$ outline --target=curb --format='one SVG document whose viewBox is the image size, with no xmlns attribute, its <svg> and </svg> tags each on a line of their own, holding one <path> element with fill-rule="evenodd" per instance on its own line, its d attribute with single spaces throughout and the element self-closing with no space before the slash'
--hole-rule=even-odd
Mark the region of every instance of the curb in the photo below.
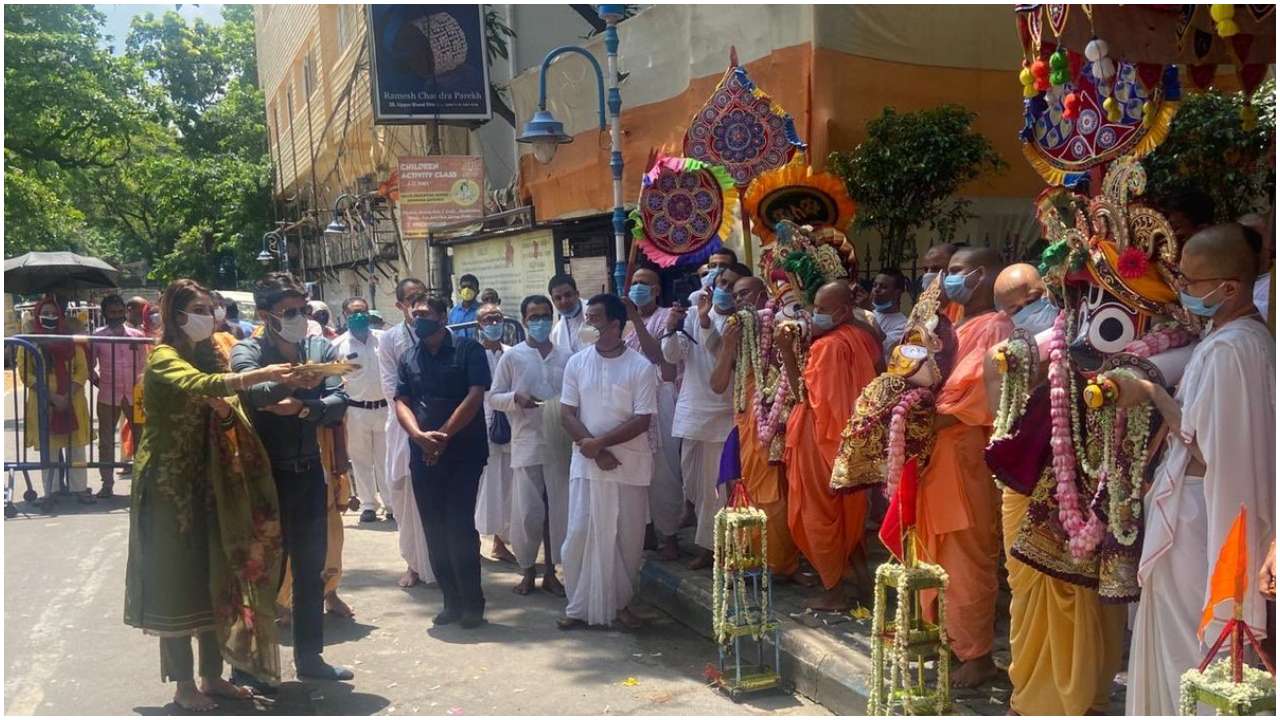
<svg viewBox="0 0 1280 720">
<path fill-rule="evenodd" d="M 838 715 L 865 715 L 869 694 L 868 685 L 871 674 L 870 659 L 868 655 L 821 632 L 807 628 L 788 617 L 778 617 L 782 677 L 802 694 Z M 661 609 L 700 635 L 711 639 L 712 603 L 710 576 L 686 579 L 655 562 L 646 562 L 640 572 L 639 598 Z M 766 643 L 766 648 L 772 649 L 772 643 Z"/>
</svg>

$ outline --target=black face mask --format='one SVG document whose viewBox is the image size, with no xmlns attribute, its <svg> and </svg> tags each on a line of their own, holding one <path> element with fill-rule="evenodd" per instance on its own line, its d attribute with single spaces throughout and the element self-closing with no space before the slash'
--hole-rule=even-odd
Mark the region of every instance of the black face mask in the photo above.
<svg viewBox="0 0 1280 720">
<path fill-rule="evenodd" d="M 414 319 L 413 323 L 414 331 L 418 338 L 423 340 L 436 334 L 442 327 L 439 321 L 429 318 L 421 317 Z"/>
<path fill-rule="evenodd" d="M 125 321 L 125 317 L 108 317 L 106 320 L 107 325 L 114 328 L 119 327 L 123 325 Z"/>
<path fill-rule="evenodd" d="M 58 324 L 58 319 L 55 317 L 40 317 L 39 322 L 41 327 L 46 330 L 52 330 L 57 328 Z"/>
</svg>

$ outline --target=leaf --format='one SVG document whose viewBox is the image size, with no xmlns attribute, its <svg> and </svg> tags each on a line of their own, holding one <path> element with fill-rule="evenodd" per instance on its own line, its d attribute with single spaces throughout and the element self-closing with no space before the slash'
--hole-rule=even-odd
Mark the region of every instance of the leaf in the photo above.
<svg viewBox="0 0 1280 720">
<path fill-rule="evenodd" d="M 621 685 L 625 687 L 634 687 L 639 685 L 639 680 L 635 677 L 629 677 L 622 681 Z"/>
</svg>

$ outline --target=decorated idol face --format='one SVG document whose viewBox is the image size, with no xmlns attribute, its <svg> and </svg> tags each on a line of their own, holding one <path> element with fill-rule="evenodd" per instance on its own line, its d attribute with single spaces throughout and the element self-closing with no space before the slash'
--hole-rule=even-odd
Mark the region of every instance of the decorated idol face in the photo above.
<svg viewBox="0 0 1280 720">
<path fill-rule="evenodd" d="M 1097 371 L 1108 357 L 1120 352 L 1130 343 L 1144 335 L 1150 323 L 1150 315 L 1144 312 L 1135 311 L 1099 285 L 1090 284 L 1082 288 L 1082 295 L 1077 306 L 1077 335 L 1069 340 L 1072 359 L 1080 370 L 1087 372 Z"/>
<path fill-rule="evenodd" d="M 776 303 L 779 312 L 785 319 L 799 321 L 808 317 L 808 311 L 802 297 L 795 289 L 788 288 L 778 297 Z"/>
</svg>

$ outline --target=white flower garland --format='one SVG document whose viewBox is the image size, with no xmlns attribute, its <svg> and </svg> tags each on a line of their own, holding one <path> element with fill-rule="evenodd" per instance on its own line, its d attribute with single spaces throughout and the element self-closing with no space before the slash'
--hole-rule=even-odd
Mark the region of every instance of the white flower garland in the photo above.
<svg viewBox="0 0 1280 720">
<path fill-rule="evenodd" d="M 713 634 L 719 644 L 727 644 L 736 630 L 746 628 L 754 639 L 759 640 L 769 627 L 772 616 L 769 601 L 770 573 L 767 567 L 767 518 L 763 510 L 752 506 L 740 507 L 726 507 L 717 512 L 715 519 L 715 538 L 713 552 Z M 744 571 L 759 570 L 761 579 L 759 592 L 760 606 L 757 613 L 750 613 L 747 601 L 747 581 Z M 736 596 L 738 607 L 746 614 L 731 621 L 728 616 L 727 597 L 731 593 Z"/>
<path fill-rule="evenodd" d="M 1011 435 L 1013 426 L 1024 413 L 1030 394 L 1030 385 L 1038 368 L 1038 349 L 1032 349 L 1026 343 L 1011 339 L 1002 350 L 1004 367 L 999 403 L 993 427 L 992 441 L 1004 439 Z"/>
<path fill-rule="evenodd" d="M 949 644 L 945 630 L 945 590 L 949 581 L 946 572 L 938 565 L 923 563 L 910 567 L 887 561 L 877 568 L 875 583 L 875 601 L 873 610 L 871 695 L 868 710 L 870 715 L 889 715 L 898 704 L 905 713 L 928 715 L 945 713 L 950 707 Z M 927 627 L 915 627 L 910 616 L 911 603 L 903 600 L 909 596 L 916 596 L 923 589 L 937 589 L 936 688 L 931 691 L 911 683 L 909 648 L 912 635 L 929 632 Z M 898 598 L 893 626 L 886 625 L 887 588 L 896 586 Z M 885 638 L 891 627 L 893 635 L 892 648 L 886 648 Z M 886 666 L 889 671 L 888 683 L 885 678 Z"/>
<path fill-rule="evenodd" d="M 1181 675 L 1179 713 L 1184 716 L 1197 715 L 1199 703 L 1205 693 L 1219 699 L 1228 709 L 1211 702 L 1217 709 L 1219 715 L 1250 715 L 1255 714 L 1258 703 L 1270 699 L 1270 706 L 1274 708 L 1276 687 L 1274 678 L 1270 673 L 1247 665 L 1243 666 L 1242 683 L 1232 682 L 1230 656 L 1224 656 L 1211 663 L 1202 673 L 1195 667 Z"/>
</svg>

